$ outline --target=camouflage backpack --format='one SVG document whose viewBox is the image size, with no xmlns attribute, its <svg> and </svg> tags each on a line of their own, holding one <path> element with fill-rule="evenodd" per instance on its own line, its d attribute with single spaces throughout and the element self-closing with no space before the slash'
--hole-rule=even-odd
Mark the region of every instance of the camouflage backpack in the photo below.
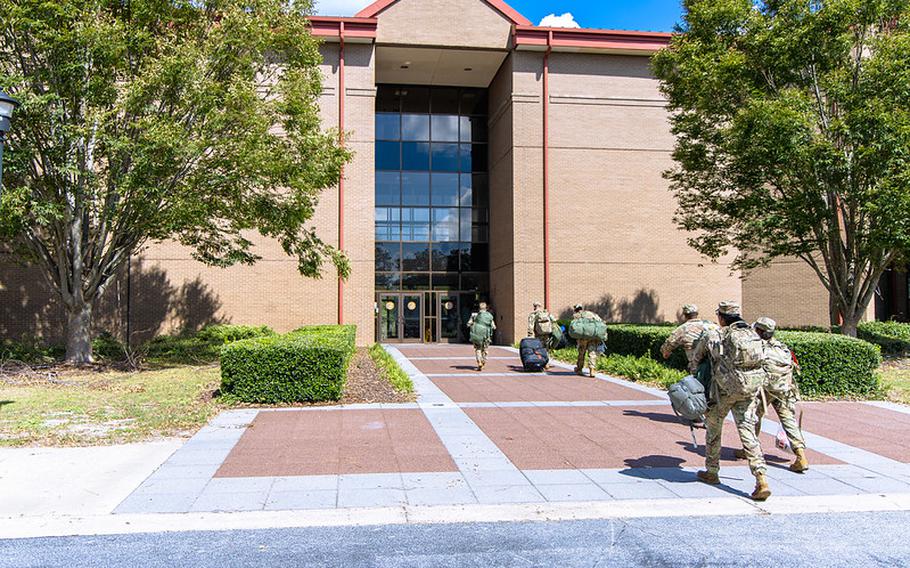
<svg viewBox="0 0 910 568">
<path fill-rule="evenodd" d="M 744 322 L 737 322 L 722 331 L 722 351 L 721 372 L 716 375 L 718 386 L 728 395 L 754 395 L 763 387 L 767 375 L 763 367 L 765 359 L 764 341 L 757 334 L 751 326 Z"/>
<path fill-rule="evenodd" d="M 794 356 L 785 344 L 773 339 L 765 343 L 765 358 L 763 364 L 765 370 L 769 376 L 769 383 L 768 387 L 769 391 L 781 391 L 789 389 L 792 385 L 794 366 Z"/>
<path fill-rule="evenodd" d="M 545 312 L 537 312 L 534 325 L 534 330 L 537 335 L 549 335 L 553 333 L 553 327 L 550 314 L 544 311 Z"/>
</svg>

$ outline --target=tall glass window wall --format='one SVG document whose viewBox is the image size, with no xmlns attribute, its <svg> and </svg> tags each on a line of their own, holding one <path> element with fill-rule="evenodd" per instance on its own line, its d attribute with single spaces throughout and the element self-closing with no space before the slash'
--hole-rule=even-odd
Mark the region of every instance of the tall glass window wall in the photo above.
<svg viewBox="0 0 910 568">
<path fill-rule="evenodd" d="M 377 93 L 375 167 L 376 208 L 375 215 L 376 257 L 376 291 L 445 291 L 472 292 L 476 296 L 484 296 L 488 290 L 489 248 L 487 101 L 485 90 L 477 89 L 380 85 Z"/>
</svg>

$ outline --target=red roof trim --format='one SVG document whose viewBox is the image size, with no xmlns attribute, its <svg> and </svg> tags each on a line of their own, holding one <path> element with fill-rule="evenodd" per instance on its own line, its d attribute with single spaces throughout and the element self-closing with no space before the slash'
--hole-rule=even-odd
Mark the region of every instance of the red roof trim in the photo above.
<svg viewBox="0 0 910 568">
<path fill-rule="evenodd" d="M 377 20 L 373 18 L 347 17 L 333 17 L 311 16 L 309 19 L 311 31 L 314 36 L 321 37 L 341 37 L 343 23 L 344 38 L 353 38 L 376 39 Z"/>
<path fill-rule="evenodd" d="M 486 3 L 499 12 L 514 24 L 528 26 L 532 25 L 532 22 L 526 18 L 502 0 L 484 0 Z M 358 17 L 373 18 L 398 0 L 377 0 L 354 15 Z"/>
<path fill-rule="evenodd" d="M 573 28 L 548 28 L 532 26 L 515 26 L 513 33 L 514 45 L 518 46 L 584 49 L 596 49 L 653 53 L 667 46 L 673 35 L 669 33 Z"/>
</svg>

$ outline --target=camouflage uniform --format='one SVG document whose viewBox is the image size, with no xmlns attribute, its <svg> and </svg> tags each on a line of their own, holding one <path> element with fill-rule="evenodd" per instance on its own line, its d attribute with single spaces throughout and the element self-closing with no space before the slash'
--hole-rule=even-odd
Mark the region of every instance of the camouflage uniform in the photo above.
<svg viewBox="0 0 910 568">
<path fill-rule="evenodd" d="M 538 334 L 537 329 L 537 321 L 548 319 L 554 327 L 558 325 L 555 317 L 541 307 L 540 303 L 534 303 L 535 310 L 530 313 L 528 317 L 528 327 L 527 336 L 536 338 L 542 341 L 545 347 L 549 349 L 554 348 L 554 336 L 552 333 L 546 334 Z"/>
<path fill-rule="evenodd" d="M 712 390 L 705 418 L 706 436 L 706 469 L 709 474 L 717 474 L 719 467 L 723 423 L 728 413 L 732 413 L 752 474 L 763 477 L 766 469 L 763 453 L 756 431 L 760 401 L 759 392 L 765 382 L 765 372 L 760 369 L 750 372 L 743 391 L 738 393 L 725 392 L 722 385 L 729 384 L 728 377 L 733 381 L 737 381 L 731 362 L 724 357 L 723 348 L 724 341 L 735 330 L 741 331 L 745 328 L 752 329 L 747 322 L 739 321 L 728 327 L 709 329 L 696 344 L 693 360 L 698 364 L 706 357 L 710 357 L 712 364 Z M 731 302 L 722 302 L 718 312 L 730 315 L 739 315 L 739 306 Z"/>
<path fill-rule="evenodd" d="M 764 368 L 768 375 L 768 380 L 765 387 L 765 392 L 768 402 L 774 409 L 794 451 L 806 448 L 796 415 L 796 405 L 799 399 L 798 388 L 793 380 L 793 362 L 791 353 L 787 346 L 772 336 L 768 339 L 764 339 L 766 357 Z M 754 327 L 758 330 L 763 330 L 773 334 L 777 324 L 769 318 L 759 318 Z M 761 426 L 761 420 L 765 411 L 764 405 L 759 405 L 758 412 L 758 422 L 756 432 L 760 432 Z"/>
<path fill-rule="evenodd" d="M 475 356 L 479 371 L 484 367 L 487 360 L 488 354 L 488 349 L 492 336 L 483 342 L 474 344 Z M 467 327 L 471 328 L 474 324 L 477 313 L 473 313 L 467 323 Z M 479 311 L 483 313 L 487 311 L 485 304 L 481 304 Z M 496 330 L 495 320 L 491 322 L 491 333 Z"/>
<path fill-rule="evenodd" d="M 688 304 L 683 307 L 683 313 L 694 317 L 676 328 L 661 347 L 661 353 L 664 359 L 668 359 L 676 348 L 680 347 L 684 349 L 688 362 L 688 371 L 694 375 L 697 371 L 698 364 L 694 362 L 695 344 L 705 331 L 709 329 L 717 329 L 717 325 L 709 321 L 700 319 L 694 319 L 698 311 L 696 306 Z"/>
<path fill-rule="evenodd" d="M 587 362 L 587 366 L 590 367 L 592 377 L 596 374 L 597 350 L 601 343 L 601 340 L 588 340 L 580 339 L 576 341 L 578 353 L 577 361 L 575 369 L 575 373 L 582 374 Z M 595 313 L 587 310 L 576 311 L 573 315 L 573 319 L 594 319 L 602 322 L 601 317 Z"/>
</svg>

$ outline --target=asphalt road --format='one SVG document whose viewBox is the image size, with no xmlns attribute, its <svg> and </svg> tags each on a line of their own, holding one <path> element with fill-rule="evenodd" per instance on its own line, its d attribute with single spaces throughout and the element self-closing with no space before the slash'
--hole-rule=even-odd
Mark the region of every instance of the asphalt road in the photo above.
<svg viewBox="0 0 910 568">
<path fill-rule="evenodd" d="M 46 538 L 0 541 L 0 567 L 22 568 L 39 567 L 172 567 L 213 568 L 266 566 L 285 567 L 443 567 L 456 566 L 489 567 L 499 566 L 582 567 L 626 566 L 683 567 L 709 566 L 738 567 L 894 567 L 910 566 L 910 513 L 854 513 L 846 514 L 749 517 L 720 517 L 509 523 L 422 525 L 168 533 L 89 537 Z"/>
</svg>

